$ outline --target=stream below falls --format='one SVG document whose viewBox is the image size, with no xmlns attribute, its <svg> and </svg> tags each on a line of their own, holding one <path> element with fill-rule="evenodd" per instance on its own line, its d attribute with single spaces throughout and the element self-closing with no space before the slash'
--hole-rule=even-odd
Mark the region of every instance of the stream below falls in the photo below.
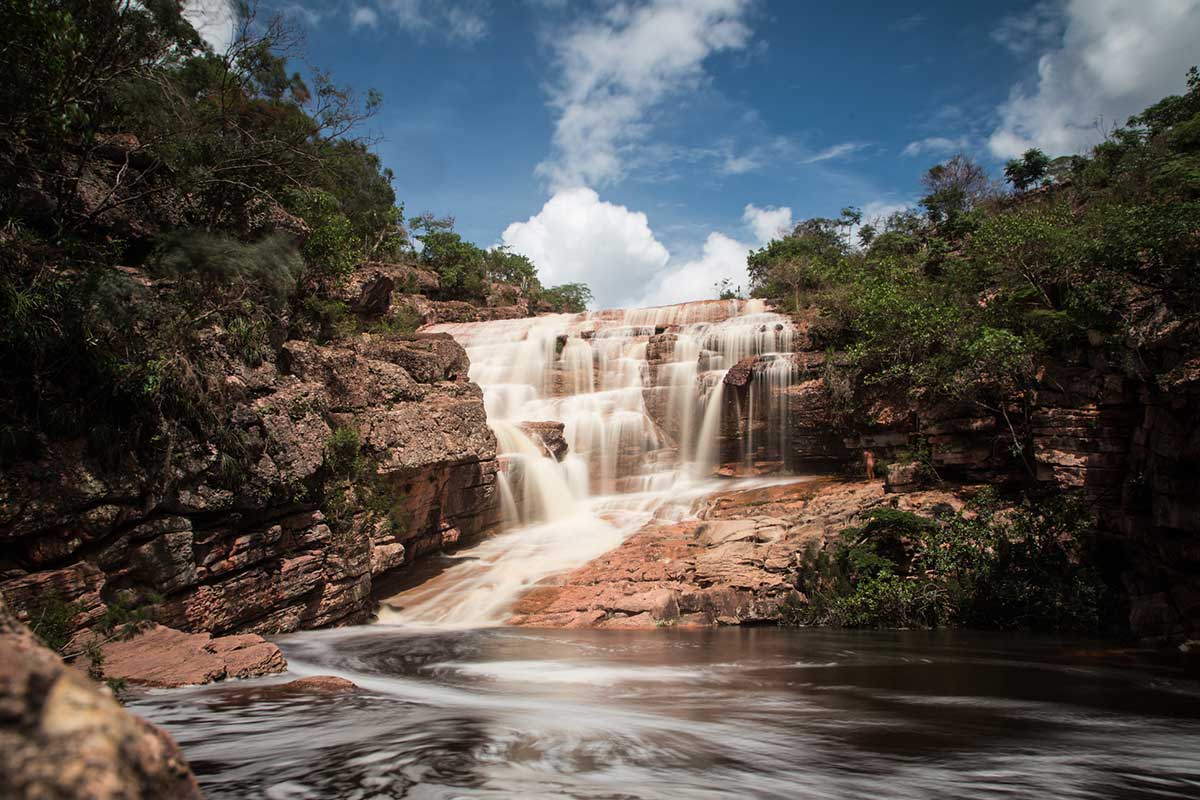
<svg viewBox="0 0 1200 800">
<path fill-rule="evenodd" d="M 1165 669 L 1138 664 L 1102 644 L 1018 635 L 760 628 L 632 631 L 551 631 L 505 628 L 424 632 L 384 624 L 279 637 L 292 671 L 288 677 L 152 692 L 130 702 L 131 709 L 162 725 L 176 737 L 211 798 L 790 798 L 1194 798 L 1200 796 L 1200 696 L 1194 683 Z M 362 690 L 348 695 L 273 693 L 271 686 L 296 675 L 335 674 L 353 680 Z"/>
</svg>

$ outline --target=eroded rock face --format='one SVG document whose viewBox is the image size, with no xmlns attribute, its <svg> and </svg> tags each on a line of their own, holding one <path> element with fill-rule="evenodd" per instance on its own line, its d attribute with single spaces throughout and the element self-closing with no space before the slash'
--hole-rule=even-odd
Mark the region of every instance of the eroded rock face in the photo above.
<svg viewBox="0 0 1200 800">
<path fill-rule="evenodd" d="M 546 453 L 558 461 L 562 461 L 567 455 L 569 447 L 564 435 L 564 423 L 556 421 L 538 421 L 536 422 L 523 422 L 518 424 L 519 428 L 534 441 L 539 444 L 545 449 Z"/>
<path fill-rule="evenodd" d="M 0 602 L 0 786 L 5 797 L 44 800 L 120 800 L 199 799 L 202 795 L 183 755 L 168 733 L 131 714 L 79 670 L 67 666 L 20 625 Z"/>
<path fill-rule="evenodd" d="M 252 368 L 231 359 L 223 376 L 233 407 L 223 441 L 237 443 L 236 463 L 215 443 L 183 441 L 159 463 L 139 463 L 128 457 L 118 470 L 101 468 L 78 442 L 49 448 L 40 462 L 19 465 L 0 474 L 0 593 L 24 619 L 49 602 L 72 604 L 73 652 L 79 652 L 108 607 L 152 608 L 155 621 L 184 633 L 267 633 L 366 621 L 372 609 L 370 593 L 373 578 L 424 554 L 474 537 L 497 522 L 495 438 L 487 426 L 480 389 L 467 379 L 468 362 L 463 350 L 448 335 L 384 336 L 365 334 L 324 346 L 305 341 L 285 341 L 278 358 Z M 328 447 L 335 431 L 351 431 L 358 442 L 352 479 L 333 474 Z"/>
</svg>

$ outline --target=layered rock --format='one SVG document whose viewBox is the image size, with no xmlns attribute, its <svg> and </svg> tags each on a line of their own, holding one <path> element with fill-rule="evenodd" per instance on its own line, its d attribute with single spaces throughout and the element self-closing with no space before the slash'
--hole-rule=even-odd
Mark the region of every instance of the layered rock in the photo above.
<svg viewBox="0 0 1200 800">
<path fill-rule="evenodd" d="M 0 601 L 0 784 L 6 797 L 21 798 L 118 800 L 197 799 L 202 795 L 182 753 L 168 734 L 130 713 L 80 671 L 67 666 L 17 622 Z"/>
<path fill-rule="evenodd" d="M 123 681 L 129 684 L 153 687 L 171 687 L 209 683 L 226 679 L 255 677 L 281 672 L 287 668 L 286 661 L 277 646 L 253 634 L 214 637 L 206 633 L 189 634 L 159 625 L 154 625 L 129 638 L 111 641 L 101 646 L 102 668 L 106 679 Z"/>
<path fill-rule="evenodd" d="M 230 360 L 220 380 L 231 406 L 230 427 L 217 442 L 182 442 L 151 464 L 126 457 L 117 469 L 99 465 L 78 442 L 49 447 L 39 462 L 20 464 L 0 475 L 0 595 L 25 617 L 52 602 L 72 608 L 70 653 L 81 651 L 91 628 L 111 609 L 152 609 L 156 621 L 183 632 L 268 633 L 362 621 L 371 614 L 371 579 L 426 553 L 479 534 L 497 521 L 495 440 L 487 426 L 480 390 L 468 381 L 466 354 L 451 338 L 439 335 L 402 337 L 365 335 L 327 345 L 292 340 L 283 344 L 279 357 L 252 368 Z M 329 460 L 335 430 L 350 437 L 352 476 L 339 476 Z"/>
</svg>

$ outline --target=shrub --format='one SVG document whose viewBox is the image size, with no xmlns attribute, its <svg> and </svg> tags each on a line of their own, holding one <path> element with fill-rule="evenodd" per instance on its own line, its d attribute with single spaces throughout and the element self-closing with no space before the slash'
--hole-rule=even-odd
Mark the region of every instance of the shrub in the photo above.
<svg viewBox="0 0 1200 800">
<path fill-rule="evenodd" d="M 349 427 L 339 427 L 333 431 L 324 449 L 324 458 L 326 469 L 335 477 L 348 479 L 354 477 L 358 472 L 361 465 L 359 433 L 354 429 Z"/>
<path fill-rule="evenodd" d="M 74 631 L 73 621 L 84 610 L 79 602 L 65 602 L 58 590 L 50 590 L 40 603 L 29 610 L 29 627 L 51 650 L 61 653 L 69 642 Z"/>
<path fill-rule="evenodd" d="M 1026 500 L 1013 509 L 1003 509 L 992 493 L 984 492 L 965 511 L 934 520 L 891 509 L 879 509 L 869 513 L 863 526 L 846 530 L 832 552 L 807 552 L 798 575 L 798 588 L 808 599 L 807 604 L 790 603 L 781 610 L 784 621 L 796 624 L 825 624 L 844 627 L 944 627 L 1027 628 L 1059 630 L 1092 630 L 1098 627 L 1106 589 L 1097 572 L 1088 565 L 1090 520 L 1081 504 L 1067 500 L 1048 500 L 1038 504 Z"/>
</svg>

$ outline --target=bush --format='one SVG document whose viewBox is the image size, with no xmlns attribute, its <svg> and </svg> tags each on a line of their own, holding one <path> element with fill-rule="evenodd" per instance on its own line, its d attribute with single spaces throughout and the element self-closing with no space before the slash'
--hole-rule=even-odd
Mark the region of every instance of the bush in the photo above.
<svg viewBox="0 0 1200 800">
<path fill-rule="evenodd" d="M 32 632 L 40 638 L 45 645 L 56 652 L 61 653 L 69 642 L 74 631 L 73 621 L 83 610 L 82 604 L 75 602 L 66 602 L 56 590 L 51 590 L 40 603 L 29 610 L 29 626 Z"/>
<path fill-rule="evenodd" d="M 833 552 L 807 553 L 798 576 L 798 588 L 808 599 L 807 604 L 790 604 L 781 610 L 785 622 L 853 627 L 941 627 L 1024 628 L 1059 630 L 1096 630 L 1106 590 L 1098 574 L 1088 566 L 1090 521 L 1080 503 L 1056 499 L 1037 504 L 1027 501 L 1012 509 L 1002 509 L 993 494 L 984 492 L 965 511 L 934 520 L 890 509 L 871 511 L 862 527 L 845 530 Z"/>
<path fill-rule="evenodd" d="M 335 477 L 349 479 L 357 475 L 361 466 L 359 433 L 354 429 L 349 427 L 339 427 L 333 431 L 324 449 L 325 468 Z"/>
</svg>

